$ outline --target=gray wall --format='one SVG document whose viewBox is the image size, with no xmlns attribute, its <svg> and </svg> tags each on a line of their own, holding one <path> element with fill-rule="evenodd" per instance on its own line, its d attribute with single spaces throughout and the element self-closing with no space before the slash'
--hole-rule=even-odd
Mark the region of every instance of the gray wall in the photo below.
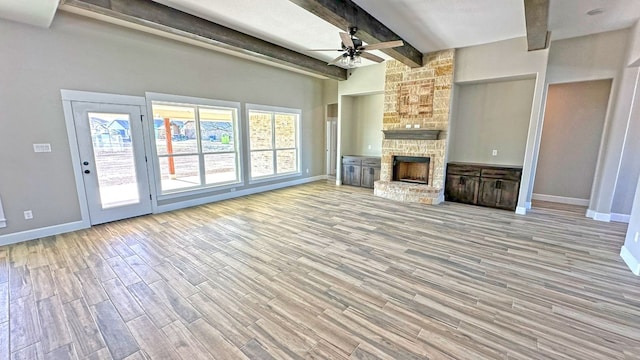
<svg viewBox="0 0 640 360">
<path fill-rule="evenodd" d="M 534 79 L 517 80 L 471 84 L 461 84 L 456 87 L 455 101 L 451 127 L 448 161 L 457 161 L 507 165 L 523 165 L 535 83 Z M 493 149 L 498 150 L 498 156 L 492 156 Z"/>
<path fill-rule="evenodd" d="M 548 91 L 541 144 L 539 154 L 534 189 L 534 194 L 540 194 L 582 199 L 589 199 L 592 188 L 593 181 L 602 134 L 611 88 L 611 80 L 599 80 L 584 82 L 550 85 Z"/>
<path fill-rule="evenodd" d="M 60 96 L 60 88 L 141 96 L 147 91 L 243 102 L 297 108 L 302 109 L 302 169 L 310 168 L 309 176 L 324 175 L 324 138 L 317 134 L 324 134 L 323 81 L 318 79 L 143 33 L 59 12 L 50 29 L 42 29 L 0 20 L 0 43 L 2 47 L 0 58 L 0 122 L 5 130 L 0 133 L 0 190 L 9 227 L 0 230 L 0 235 L 81 220 Z M 54 152 L 47 154 L 33 152 L 32 143 L 51 143 Z M 34 220 L 24 221 L 22 212 L 27 209 L 33 210 Z"/>
</svg>

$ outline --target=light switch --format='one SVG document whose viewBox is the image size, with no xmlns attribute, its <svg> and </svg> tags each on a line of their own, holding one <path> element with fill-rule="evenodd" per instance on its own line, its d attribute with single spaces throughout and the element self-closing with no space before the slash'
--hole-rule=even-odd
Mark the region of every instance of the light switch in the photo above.
<svg viewBox="0 0 640 360">
<path fill-rule="evenodd" d="M 492 156 L 497 156 L 498 154 L 498 150 L 494 149 L 493 151 L 492 149 Z"/>
<path fill-rule="evenodd" d="M 34 152 L 39 153 L 47 152 L 51 152 L 52 151 L 51 146 L 51 144 L 47 143 L 45 144 L 33 144 Z"/>
</svg>

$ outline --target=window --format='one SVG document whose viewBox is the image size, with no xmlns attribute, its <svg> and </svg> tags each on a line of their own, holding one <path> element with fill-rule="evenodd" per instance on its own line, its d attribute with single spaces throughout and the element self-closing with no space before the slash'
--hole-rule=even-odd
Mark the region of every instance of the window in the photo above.
<svg viewBox="0 0 640 360">
<path fill-rule="evenodd" d="M 237 125 L 238 104 L 185 98 L 196 103 L 161 101 L 152 101 L 153 129 L 157 159 L 157 166 L 162 194 L 172 193 L 181 191 L 239 183 L 240 179 Z M 216 103 L 224 105 L 216 107 Z"/>
<path fill-rule="evenodd" d="M 299 174 L 299 125 L 301 110 L 287 109 L 254 105 L 247 105 L 249 135 L 250 161 L 250 170 L 251 180 Z"/>
</svg>

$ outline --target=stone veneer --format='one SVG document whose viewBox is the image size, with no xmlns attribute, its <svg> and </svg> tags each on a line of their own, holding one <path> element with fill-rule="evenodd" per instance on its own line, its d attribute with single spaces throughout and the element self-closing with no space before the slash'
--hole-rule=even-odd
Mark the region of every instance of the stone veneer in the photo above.
<svg viewBox="0 0 640 360">
<path fill-rule="evenodd" d="M 455 50 L 451 49 L 424 55 L 424 66 L 413 69 L 397 61 L 386 61 L 386 67 L 383 130 L 406 129 L 409 124 L 413 129 L 416 124 L 422 129 L 442 130 L 438 140 L 395 140 L 383 139 L 380 180 L 375 183 L 374 190 L 375 195 L 399 201 L 429 204 L 436 204 L 442 201 L 445 177 L 446 132 L 449 126 L 449 117 L 453 78 L 453 70 Z M 392 181 L 392 166 L 393 156 L 426 156 L 431 158 L 429 185 L 415 184 Z"/>
</svg>

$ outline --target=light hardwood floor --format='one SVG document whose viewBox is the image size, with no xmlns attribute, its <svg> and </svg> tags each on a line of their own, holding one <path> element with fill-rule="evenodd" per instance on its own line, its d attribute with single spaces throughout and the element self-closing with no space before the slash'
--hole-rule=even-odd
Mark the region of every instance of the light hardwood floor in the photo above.
<svg viewBox="0 0 640 360">
<path fill-rule="evenodd" d="M 31 359 L 110 359 L 290 359 L 610 359 L 640 358 L 640 280 L 632 275 L 618 256 L 624 238 L 625 224 L 595 222 L 579 214 L 536 209 L 524 217 L 511 212 L 451 203 L 435 206 L 404 204 L 374 197 L 369 189 L 315 183 L 172 212 L 110 223 L 82 231 L 0 248 L 0 358 Z"/>
</svg>

